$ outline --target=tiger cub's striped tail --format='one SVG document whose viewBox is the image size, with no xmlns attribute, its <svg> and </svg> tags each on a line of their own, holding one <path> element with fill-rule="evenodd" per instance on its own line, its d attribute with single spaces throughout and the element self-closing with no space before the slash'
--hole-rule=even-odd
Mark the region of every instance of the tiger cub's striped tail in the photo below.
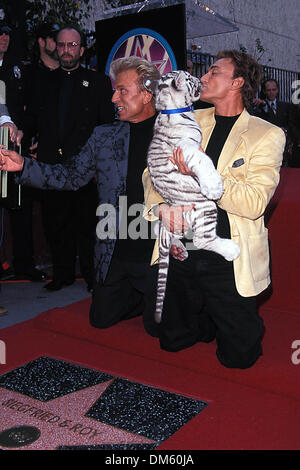
<svg viewBox="0 0 300 470">
<path fill-rule="evenodd" d="M 155 323 L 161 323 L 162 314 L 166 288 L 168 272 L 169 264 L 169 254 L 171 246 L 171 242 L 173 238 L 173 236 L 165 227 L 161 221 L 159 223 L 159 266 L 158 270 L 157 291 L 156 303 L 155 318 Z"/>
</svg>

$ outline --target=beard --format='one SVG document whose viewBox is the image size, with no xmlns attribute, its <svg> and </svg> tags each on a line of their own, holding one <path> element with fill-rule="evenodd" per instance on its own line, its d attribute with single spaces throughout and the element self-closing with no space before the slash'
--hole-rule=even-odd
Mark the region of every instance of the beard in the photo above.
<svg viewBox="0 0 300 470">
<path fill-rule="evenodd" d="M 80 54 L 76 54 L 73 56 L 67 53 L 63 53 L 59 58 L 59 60 L 60 66 L 67 70 L 71 70 L 79 66 L 81 57 Z"/>
<path fill-rule="evenodd" d="M 80 61 L 81 60 L 77 57 L 73 57 L 69 55 L 65 54 L 67 55 L 64 55 L 59 58 L 60 64 L 64 69 L 72 69 L 78 65 Z"/>
<path fill-rule="evenodd" d="M 45 53 L 51 58 L 55 60 L 58 60 L 58 54 L 56 49 L 52 50 L 50 50 L 46 48 L 45 49 Z"/>
</svg>

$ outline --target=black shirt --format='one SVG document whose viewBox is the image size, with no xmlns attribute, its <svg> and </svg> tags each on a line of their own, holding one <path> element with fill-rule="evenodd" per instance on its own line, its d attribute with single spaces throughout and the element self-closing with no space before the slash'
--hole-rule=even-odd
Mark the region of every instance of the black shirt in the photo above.
<svg viewBox="0 0 300 470">
<path fill-rule="evenodd" d="M 76 99 L 73 94 L 74 87 L 77 80 L 78 80 L 77 75 L 80 70 L 79 68 L 69 71 L 59 69 L 60 79 L 59 93 L 58 114 L 58 124 L 60 140 L 60 145 L 62 146 L 64 138 L 66 126 L 68 121 L 69 111 L 72 99 Z"/>
<path fill-rule="evenodd" d="M 134 261 L 150 262 L 154 245 L 154 240 L 151 236 L 151 228 L 152 224 L 144 219 L 142 213 L 137 210 L 135 215 L 128 216 L 128 210 L 135 204 L 139 204 L 141 210 L 144 202 L 144 191 L 142 181 L 142 175 L 147 165 L 147 154 L 149 146 L 153 136 L 153 131 L 156 115 L 138 123 L 130 123 L 130 139 L 128 159 L 128 166 L 126 184 L 127 208 L 127 225 L 124 213 L 122 217 L 121 225 L 124 229 L 124 221 L 129 231 L 132 228 L 134 232 L 143 234 L 143 238 L 132 239 L 128 233 L 126 239 L 118 239 L 115 246 L 114 255 L 124 259 L 132 260 L 134 253 Z M 134 221 L 137 221 L 137 216 L 140 224 L 136 225 Z"/>
<path fill-rule="evenodd" d="M 217 168 L 219 158 L 225 143 L 233 126 L 239 117 L 241 115 L 231 116 L 223 116 L 215 115 L 216 123 L 207 146 L 205 152 L 213 161 L 215 168 Z M 229 219 L 226 211 L 217 206 L 218 213 L 217 226 L 217 235 L 222 238 L 231 238 Z M 209 258 L 217 260 L 223 258 L 222 256 L 213 252 L 206 250 L 198 250 L 193 252 L 202 258 Z"/>
</svg>

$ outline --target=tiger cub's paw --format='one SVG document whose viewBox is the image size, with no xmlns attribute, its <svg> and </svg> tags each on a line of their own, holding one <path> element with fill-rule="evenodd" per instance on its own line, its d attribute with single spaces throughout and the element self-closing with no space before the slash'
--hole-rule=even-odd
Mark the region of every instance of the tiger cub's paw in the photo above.
<svg viewBox="0 0 300 470">
<path fill-rule="evenodd" d="M 178 238 L 174 237 L 173 238 L 171 242 L 170 253 L 173 257 L 173 258 L 177 260 L 182 261 L 186 260 L 188 258 L 188 254 L 187 250 L 183 244 Z"/>
<path fill-rule="evenodd" d="M 202 177 L 200 181 L 200 185 L 202 194 L 208 198 L 206 199 L 212 200 L 216 200 L 220 199 L 222 195 L 224 190 L 221 175 L 216 171 L 212 172 L 211 172 L 205 176 L 205 178 Z"/>
</svg>

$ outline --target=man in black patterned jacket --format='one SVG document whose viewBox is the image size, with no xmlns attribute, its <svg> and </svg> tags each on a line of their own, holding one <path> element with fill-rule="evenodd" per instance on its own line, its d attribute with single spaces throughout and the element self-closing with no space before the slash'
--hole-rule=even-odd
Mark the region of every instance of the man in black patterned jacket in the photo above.
<svg viewBox="0 0 300 470">
<path fill-rule="evenodd" d="M 56 37 L 58 57 L 60 62 L 60 68 L 47 75 L 27 110 L 26 117 L 27 131 L 38 135 L 38 148 L 37 159 L 42 162 L 53 163 L 65 162 L 73 155 L 78 154 L 81 148 L 89 138 L 95 126 L 114 121 L 114 109 L 111 102 L 112 90 L 109 78 L 103 74 L 85 69 L 80 64 L 81 59 L 84 52 L 83 39 L 79 29 L 71 26 L 60 30 Z M 93 252 L 96 221 L 97 193 L 94 182 L 90 181 L 83 187 L 77 191 L 49 191 L 43 192 L 42 209 L 44 226 L 52 257 L 53 269 L 53 280 L 45 285 L 48 290 L 55 291 L 74 282 L 76 254 L 78 250 L 81 272 L 86 281 L 88 290 L 92 289 L 93 269 Z"/>
<path fill-rule="evenodd" d="M 112 63 L 115 79 L 113 101 L 117 108 L 119 119 L 110 124 L 96 127 L 89 139 L 77 155 L 61 163 L 51 165 L 24 158 L 14 152 L 0 150 L 0 168 L 9 171 L 21 171 L 20 182 L 26 185 L 41 188 L 45 190 L 76 191 L 95 178 L 98 194 L 98 216 L 97 233 L 95 249 L 95 288 L 90 313 L 90 321 L 93 327 L 106 328 L 120 321 L 142 314 L 146 331 L 153 336 L 157 335 L 157 326 L 154 321 L 155 293 L 157 277 L 157 266 L 149 266 L 154 246 L 154 238 L 139 238 L 127 236 L 122 239 L 118 227 L 119 217 L 122 207 L 120 203 L 121 197 L 127 198 L 128 210 L 136 204 L 143 210 L 144 194 L 142 176 L 146 167 L 148 147 L 153 135 L 153 130 L 156 114 L 152 94 L 144 88 L 143 82 L 145 78 L 159 79 L 159 73 L 155 65 L 137 57 L 131 57 L 124 59 L 118 59 Z M 107 211 L 112 214 L 111 234 L 106 228 Z M 140 223 L 144 222 L 148 233 L 152 231 L 151 223 L 146 221 L 141 214 Z M 125 229 L 130 233 L 130 222 Z"/>
</svg>

